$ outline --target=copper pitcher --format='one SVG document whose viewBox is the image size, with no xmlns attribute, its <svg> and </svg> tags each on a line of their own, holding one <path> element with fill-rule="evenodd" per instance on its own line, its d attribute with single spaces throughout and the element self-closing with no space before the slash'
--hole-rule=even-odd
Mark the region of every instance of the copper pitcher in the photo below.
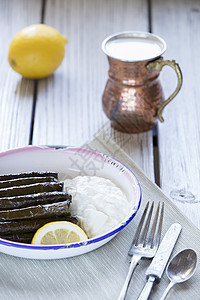
<svg viewBox="0 0 200 300">
<path fill-rule="evenodd" d="M 143 32 L 129 31 L 115 34 L 105 39 L 102 45 L 102 49 L 107 56 L 110 68 L 108 72 L 109 77 L 102 97 L 103 109 L 108 118 L 111 120 L 112 127 L 123 132 L 134 133 L 144 132 L 151 129 L 155 126 L 158 119 L 163 122 L 162 112 L 164 108 L 178 93 L 182 85 L 182 74 L 179 65 L 173 60 L 164 60 L 162 56 L 166 49 L 166 44 L 164 40 L 154 34 Z M 171 67 L 176 71 L 178 82 L 175 92 L 165 101 L 161 84 L 159 78 L 159 74 L 165 64 Z"/>
</svg>

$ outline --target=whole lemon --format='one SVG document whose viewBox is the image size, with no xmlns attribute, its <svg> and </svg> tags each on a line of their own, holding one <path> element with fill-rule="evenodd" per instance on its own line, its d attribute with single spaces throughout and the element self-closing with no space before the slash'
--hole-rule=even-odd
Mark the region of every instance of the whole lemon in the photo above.
<svg viewBox="0 0 200 300">
<path fill-rule="evenodd" d="M 59 33 L 56 29 L 44 24 L 35 24 L 25 28 L 15 35 L 10 45 L 9 49 L 8 60 L 10 65 L 15 71 L 19 73 L 23 76 L 27 78 L 34 78 L 32 79 L 42 78 L 51 75 L 58 67 L 61 63 L 64 57 L 65 53 L 65 45 L 67 41 L 67 38 Z"/>
</svg>

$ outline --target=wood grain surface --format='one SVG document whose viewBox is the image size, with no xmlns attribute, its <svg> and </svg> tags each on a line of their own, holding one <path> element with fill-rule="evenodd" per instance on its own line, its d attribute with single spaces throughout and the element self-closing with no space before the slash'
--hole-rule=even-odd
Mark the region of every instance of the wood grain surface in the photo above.
<svg viewBox="0 0 200 300">
<path fill-rule="evenodd" d="M 152 140 L 152 132 L 139 135 L 128 135 L 111 130 L 109 121 L 104 114 L 102 108 L 102 95 L 107 80 L 108 64 L 107 59 L 101 49 L 101 43 L 107 36 L 119 31 L 128 30 L 148 30 L 148 9 L 146 1 L 135 1 L 129 0 L 124 2 L 120 0 L 112 1 L 73 0 L 69 1 L 61 0 L 59 1 L 47 0 L 45 8 L 44 22 L 58 29 L 60 32 L 68 37 L 68 43 L 66 46 L 66 55 L 61 67 L 57 70 L 53 76 L 38 82 L 38 88 L 36 108 L 33 136 L 33 144 L 59 144 L 80 146 L 86 142 L 91 140 L 102 128 L 106 128 L 108 133 L 121 145 L 146 172 L 153 180 L 154 176 L 153 169 Z"/>
<path fill-rule="evenodd" d="M 172 199 L 195 224 L 200 228 L 199 214 L 200 208 L 199 167 L 200 163 L 199 158 L 199 92 L 198 73 L 200 62 L 198 51 L 200 41 L 198 33 L 200 10 L 199 1 L 173 0 L 166 1 L 158 0 L 125 0 L 101 0 L 97 1 L 87 0 L 1 0 L 0 5 L 0 22 L 1 36 L 0 59 L 1 63 L 0 84 L 0 151 L 29 144 L 42 144 L 81 145 L 89 142 L 103 128 L 110 137 L 144 170 L 145 174 L 154 181 L 155 174 L 162 189 L 169 197 L 174 190 L 181 197 L 193 195 L 194 203 L 181 203 Z M 151 131 L 140 134 L 124 134 L 113 130 L 102 109 L 101 99 L 107 78 L 108 64 L 107 59 L 101 49 L 102 40 L 109 35 L 124 30 L 135 30 L 150 31 L 161 36 L 166 40 L 168 47 L 164 57 L 177 60 L 183 72 L 184 82 L 181 92 L 164 110 L 165 123 L 158 125 L 158 136 Z M 36 81 L 23 78 L 11 69 L 7 60 L 9 45 L 13 37 L 19 30 L 28 25 L 43 22 L 56 28 L 63 34 L 67 36 L 66 54 L 62 64 L 54 74 L 48 78 Z M 176 75 L 166 67 L 162 72 L 161 76 L 166 96 L 172 92 L 176 85 Z"/>
<path fill-rule="evenodd" d="M 199 103 L 200 87 L 199 80 L 200 58 L 199 54 L 200 40 L 199 30 L 200 26 L 200 2 L 196 0 L 78 0 L 0 0 L 0 29 L 1 35 L 0 60 L 1 64 L 0 81 L 0 151 L 31 144 L 38 145 L 65 145 L 80 146 L 84 144 L 115 156 L 135 171 L 141 182 L 143 193 L 143 205 L 147 200 L 164 201 L 166 205 L 163 233 L 172 222 L 180 222 L 183 226 L 183 230 L 174 252 L 190 246 L 199 252 L 199 232 L 187 218 L 200 229 L 200 138 Z M 108 66 L 107 58 L 101 49 L 101 43 L 108 35 L 124 30 L 133 30 L 150 31 L 161 36 L 167 43 L 166 59 L 174 59 L 179 63 L 183 73 L 183 86 L 179 94 L 164 110 L 164 124 L 158 123 L 156 130 L 138 134 L 123 134 L 112 129 L 102 109 L 101 99 L 107 78 Z M 123 281 L 128 271 L 129 259 L 127 254 L 138 219 L 134 219 L 116 238 L 103 247 L 84 256 L 58 261 L 34 261 L 11 257 L 1 254 L 0 265 L 0 298 L 9 300 L 16 299 L 80 299 L 117 299 Z M 67 37 L 66 54 L 62 64 L 52 76 L 37 81 L 25 79 L 11 69 L 8 63 L 8 51 L 11 40 L 18 31 L 28 25 L 42 22 L 54 27 Z M 200 272 L 198 267 L 197 274 L 182 286 L 175 287 L 170 294 L 169 299 L 199 299 L 199 280 Z M 127 299 L 136 299 L 145 281 L 144 275 L 148 262 L 143 260 L 136 270 L 134 279 L 131 283 Z M 161 79 L 166 97 L 172 93 L 178 81 L 172 69 L 165 67 L 161 73 Z M 168 282 L 165 274 L 161 282 L 155 289 L 151 299 L 159 299 Z M 194 197 L 191 203 L 179 202 L 170 196 L 186 199 Z M 162 193 L 148 178 L 154 182 L 155 178 L 168 200 Z M 120 148 L 112 147 L 111 137 Z M 106 136 L 99 138 L 99 132 L 105 132 Z M 120 153 L 120 149 L 124 150 L 130 157 Z M 134 165 L 132 161 L 142 169 L 144 174 Z M 95 142 L 89 143 L 96 136 Z"/>
<path fill-rule="evenodd" d="M 15 73 L 10 67 L 8 63 L 8 51 L 10 43 L 15 34 L 24 27 L 34 23 L 40 23 L 41 19 L 41 10 L 42 4 L 40 0 L 33 1 L 19 0 L 14 1 L 10 0 L 6 1 L 0 1 L 0 26 L 1 36 L 0 59 L 1 64 L 0 83 L 0 150 L 4 150 L 29 144 L 30 130 L 31 126 L 34 88 L 34 81 L 22 78 L 19 74 Z"/>
<path fill-rule="evenodd" d="M 168 59 L 175 59 L 179 64 L 183 73 L 183 85 L 181 91 L 173 101 L 168 105 L 164 111 L 165 122 L 158 127 L 159 158 L 160 164 L 160 179 L 161 187 L 167 196 L 177 199 L 187 200 L 194 197 L 194 203 L 186 203 L 179 201 L 173 201 L 200 229 L 200 220 L 199 216 L 200 210 L 200 172 L 199 174 L 200 158 L 199 120 L 200 110 L 199 102 L 200 88 L 198 74 L 200 63 L 200 58 L 198 54 L 200 43 L 200 36 L 197 32 L 200 22 L 200 2 L 195 0 L 189 1 L 184 1 L 180 0 L 176 1 L 171 0 L 163 2 L 156 0 L 152 2 L 152 28 L 154 33 L 162 36 L 165 40 L 168 47 L 164 57 Z M 163 84 L 165 87 L 165 95 L 170 95 L 177 83 L 176 75 L 166 67 L 165 74 L 163 74 Z"/>
</svg>

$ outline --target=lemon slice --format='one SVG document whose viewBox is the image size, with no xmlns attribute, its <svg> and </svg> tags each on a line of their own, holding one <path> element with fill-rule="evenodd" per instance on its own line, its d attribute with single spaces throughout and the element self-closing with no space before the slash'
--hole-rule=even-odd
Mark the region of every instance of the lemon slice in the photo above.
<svg viewBox="0 0 200 300">
<path fill-rule="evenodd" d="M 38 245 L 45 245 L 64 244 L 78 242 L 82 241 L 86 241 L 88 238 L 85 232 L 78 226 L 70 222 L 64 221 L 54 221 L 56 222 L 51 222 L 46 224 L 37 230 L 32 240 L 31 244 Z"/>
</svg>

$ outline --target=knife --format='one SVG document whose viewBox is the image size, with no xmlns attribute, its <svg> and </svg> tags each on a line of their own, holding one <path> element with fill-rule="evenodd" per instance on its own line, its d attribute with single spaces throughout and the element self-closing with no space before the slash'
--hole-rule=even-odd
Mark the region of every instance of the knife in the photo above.
<svg viewBox="0 0 200 300">
<path fill-rule="evenodd" d="M 170 227 L 163 238 L 157 251 L 150 265 L 146 271 L 145 273 L 147 277 L 147 281 L 138 299 L 139 300 L 147 300 L 150 294 L 152 288 L 155 283 L 159 283 L 160 280 L 164 271 L 173 249 L 175 245 L 181 231 L 182 227 L 179 223 L 175 223 L 170 226 Z"/>
</svg>

